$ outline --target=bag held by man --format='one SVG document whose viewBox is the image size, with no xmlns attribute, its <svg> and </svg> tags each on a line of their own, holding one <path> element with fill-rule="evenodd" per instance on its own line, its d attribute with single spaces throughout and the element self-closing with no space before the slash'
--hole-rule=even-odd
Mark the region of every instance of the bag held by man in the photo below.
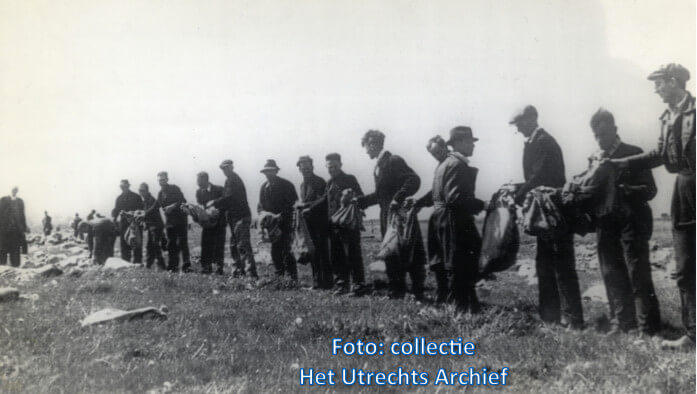
<svg viewBox="0 0 697 394">
<path fill-rule="evenodd" d="M 308 229 L 306 220 L 299 209 L 296 209 L 294 217 L 294 221 L 293 238 L 291 246 L 291 251 L 297 262 L 301 264 L 307 264 L 311 262 L 315 249 L 314 244 L 312 240 Z"/>
<path fill-rule="evenodd" d="M 544 186 L 540 186 L 531 190 L 526 196 L 522 211 L 523 217 L 523 229 L 528 235 L 539 236 L 548 239 L 556 239 L 568 233 L 568 227 L 559 206 L 561 206 L 560 193 L 559 189 Z"/>
<path fill-rule="evenodd" d="M 513 190 L 504 187 L 493 195 L 487 211 L 482 232 L 482 246 L 479 261 L 479 274 L 484 275 L 505 270 L 511 267 L 515 262 L 519 246 L 519 231 L 516 222 L 517 216 Z"/>
<path fill-rule="evenodd" d="M 193 220 L 204 228 L 213 228 L 218 224 L 218 220 L 220 215 L 220 211 L 216 208 L 212 206 L 205 208 L 199 205 L 193 204 L 182 204 L 182 210 L 191 216 Z"/>
<path fill-rule="evenodd" d="M 351 230 L 362 230 L 363 228 L 362 220 L 363 212 L 358 208 L 356 200 L 354 201 L 355 194 L 352 189 L 346 189 L 342 191 L 340 203 L 340 208 L 332 215 L 330 219 L 333 226 L 335 228 Z"/>
</svg>

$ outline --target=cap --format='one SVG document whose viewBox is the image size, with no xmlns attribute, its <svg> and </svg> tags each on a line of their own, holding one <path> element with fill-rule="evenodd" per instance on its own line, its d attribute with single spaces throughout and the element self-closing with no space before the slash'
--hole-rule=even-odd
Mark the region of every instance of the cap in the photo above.
<svg viewBox="0 0 697 394">
<path fill-rule="evenodd" d="M 233 161 L 229 159 L 225 159 L 219 166 L 219 168 L 222 169 L 226 167 L 232 166 L 233 165 Z"/>
<path fill-rule="evenodd" d="M 309 164 L 313 164 L 313 161 L 311 157 L 307 155 L 303 155 L 305 156 L 300 156 L 296 164 L 298 166 L 303 162 L 308 162 Z"/>
<path fill-rule="evenodd" d="M 162 171 L 157 174 L 158 177 L 163 177 L 168 178 L 168 173 L 166 171 Z"/>
<path fill-rule="evenodd" d="M 473 141 L 478 141 L 478 138 L 473 137 L 473 134 L 471 128 L 466 126 L 458 126 L 450 130 L 450 137 L 446 144 L 451 145 L 454 141 L 459 140 L 466 139 L 470 139 Z"/>
<path fill-rule="evenodd" d="M 517 123 L 520 119 L 528 119 L 530 118 L 537 119 L 538 115 L 536 108 L 532 105 L 527 105 L 516 112 L 511 118 L 508 124 L 513 124 Z"/>
<path fill-rule="evenodd" d="M 271 159 L 268 159 L 260 172 L 273 171 L 277 171 L 281 169 L 276 165 L 276 164 L 275 160 Z"/>
<path fill-rule="evenodd" d="M 128 180 L 126 179 L 122 179 L 120 182 L 120 183 L 125 185 L 130 186 L 130 184 Z"/>
<path fill-rule="evenodd" d="M 665 79 L 675 78 L 678 82 L 684 83 L 690 79 L 690 73 L 686 68 L 679 64 L 673 63 L 661 66 L 658 70 L 651 73 L 647 78 L 648 80 Z"/>
</svg>

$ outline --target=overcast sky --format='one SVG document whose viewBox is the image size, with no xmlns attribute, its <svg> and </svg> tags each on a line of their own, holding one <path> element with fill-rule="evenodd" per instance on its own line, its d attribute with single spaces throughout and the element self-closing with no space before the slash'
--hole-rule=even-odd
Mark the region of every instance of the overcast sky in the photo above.
<svg viewBox="0 0 697 394">
<path fill-rule="evenodd" d="M 167 169 L 171 182 L 182 187 L 188 200 L 194 200 L 196 172 L 208 170 L 214 183 L 225 182 L 217 166 L 224 159 L 231 158 L 246 185 L 253 210 L 263 178 L 259 171 L 267 158 L 276 159 L 284 176 L 299 186 L 301 178 L 294 163 L 299 155 L 312 155 L 318 175 L 327 176 L 322 157 L 330 151 L 342 153 L 345 171 L 356 175 L 365 191 L 373 190 L 373 165 L 360 146 L 360 136 L 370 128 L 381 129 L 387 136 L 386 149 L 403 156 L 422 178 L 421 194 L 430 188 L 435 162 L 425 150 L 425 141 L 434 134 L 444 135 L 455 125 L 470 125 L 480 139 L 471 162 L 480 169 L 476 195 L 485 200 L 504 182 L 522 180 L 522 139 L 507 122 L 514 110 L 528 103 L 538 107 L 541 125 L 558 139 L 565 157 L 567 178 L 582 171 L 596 147 L 588 122 L 600 105 L 615 113 L 622 139 L 645 149 L 653 148 L 659 132 L 657 119 L 665 107 L 645 77 L 662 63 L 679 62 L 695 73 L 695 1 L 643 0 L 566 1 L 562 0 L 456 1 L 267 0 L 243 1 L 14 1 L 0 0 L 0 194 L 9 194 L 12 185 L 18 185 L 30 219 L 36 223 L 46 209 L 57 219 L 94 208 L 107 214 L 119 192 L 119 179 L 128 178 L 134 186 L 145 180 L 157 192 L 156 172 Z M 661 191 L 653 203 L 655 215 L 668 211 L 673 178 L 662 169 L 654 170 Z M 687 86 L 694 93 L 694 79 Z"/>
</svg>

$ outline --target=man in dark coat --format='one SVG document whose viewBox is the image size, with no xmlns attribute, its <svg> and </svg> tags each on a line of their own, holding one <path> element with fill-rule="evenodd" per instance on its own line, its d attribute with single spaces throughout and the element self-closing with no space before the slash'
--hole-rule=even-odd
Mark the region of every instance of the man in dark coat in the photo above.
<svg viewBox="0 0 697 394">
<path fill-rule="evenodd" d="M 648 203 L 656 194 L 656 186 L 650 170 L 646 169 L 632 170 L 619 170 L 615 177 L 618 199 L 612 212 L 597 219 L 596 233 L 597 237 L 599 262 L 609 302 L 612 328 L 610 334 L 625 332 L 638 326 L 641 333 L 652 335 L 660 329 L 660 311 L 651 276 L 649 253 L 649 241 L 653 227 L 653 215 Z M 616 159 L 643 153 L 640 148 L 622 142 L 617 134 L 617 129 L 613 115 L 604 109 L 600 109 L 593 115 L 590 124 L 600 149 L 589 158 L 589 164 L 608 159 Z"/>
<path fill-rule="evenodd" d="M 353 281 L 352 296 L 363 296 L 367 290 L 361 248 L 361 237 L 360 230 L 354 230 L 336 227 L 330 224 L 330 259 L 337 289 L 334 294 L 338 295 L 348 293 L 350 288 L 351 281 Z M 361 188 L 355 176 L 344 173 L 341 169 L 342 165 L 341 156 L 337 153 L 331 153 L 325 156 L 326 165 L 330 178 L 327 184 L 326 190 L 329 218 L 341 208 L 341 200 L 342 192 L 347 189 L 353 190 L 354 194 L 359 197 L 363 195 Z"/>
<path fill-rule="evenodd" d="M 654 81 L 655 91 L 669 107 L 661 116 L 661 132 L 657 148 L 649 152 L 625 158 L 610 160 L 621 168 L 644 169 L 665 165 L 666 170 L 671 173 L 677 173 L 672 199 L 671 212 L 677 275 L 677 286 L 679 290 L 682 308 L 682 318 L 685 329 L 685 335 L 674 341 L 664 341 L 663 346 L 674 348 L 685 348 L 694 350 L 695 340 L 695 170 L 695 99 L 686 89 L 686 82 L 690 77 L 689 71 L 679 64 L 668 64 L 649 75 L 648 79 Z"/>
<path fill-rule="evenodd" d="M 10 196 L 6 196 L 0 199 L 0 265 L 6 265 L 8 254 L 10 259 L 10 264 L 14 267 L 20 266 L 20 251 L 23 245 L 26 242 L 25 233 L 29 231 L 26 223 L 24 203 L 22 199 L 17 196 L 18 188 L 14 187 Z"/>
<path fill-rule="evenodd" d="M 158 202 L 149 191 L 149 187 L 147 183 L 141 183 L 139 187 L 139 193 L 143 203 L 145 227 L 147 236 L 146 251 L 146 267 L 150 268 L 155 261 L 156 261 L 159 268 L 164 269 L 166 268 L 161 248 L 163 236 L 163 232 L 164 224 L 161 217 Z"/>
<path fill-rule="evenodd" d="M 326 182 L 314 173 L 313 160 L 308 156 L 301 156 L 297 163 L 299 170 L 303 176 L 303 181 L 300 188 L 300 202 L 296 205 L 306 220 L 309 234 L 315 247 L 315 251 L 312 257 L 313 288 L 329 289 L 333 288 L 333 279 L 329 257 L 328 242 L 329 227 L 328 210 L 326 195 Z"/>
<path fill-rule="evenodd" d="M 363 137 L 361 142 L 370 158 L 377 161 L 374 173 L 375 185 L 375 191 L 359 199 L 359 207 L 364 208 L 377 204 L 380 208 L 380 225 L 381 235 L 384 236 L 392 210 L 400 208 L 406 198 L 415 194 L 420 185 L 420 178 L 406 163 L 400 156 L 392 154 L 384 148 L 384 134 L 376 130 L 369 130 Z M 399 258 L 390 258 L 385 261 L 390 290 L 390 298 L 402 298 L 406 292 L 405 277 L 407 271 L 411 272 L 412 285 L 414 294 L 417 298 L 421 298 L 423 293 L 424 269 L 423 265 L 424 261 L 403 261 Z"/>
<path fill-rule="evenodd" d="M 244 184 L 240 177 L 233 170 L 233 164 L 232 160 L 225 160 L 220 164 L 220 168 L 226 176 L 226 181 L 224 186 L 223 195 L 214 202 L 213 205 L 224 212 L 226 221 L 230 228 L 230 253 L 235 265 L 233 273 L 233 277 L 244 277 L 248 272 L 252 279 L 258 279 L 257 270 L 250 238 L 251 214 Z"/>
<path fill-rule="evenodd" d="M 83 235 L 79 230 L 80 223 L 83 222 L 78 213 L 74 213 L 76 214 L 71 222 L 71 228 L 73 229 L 75 238 L 83 239 Z"/>
<path fill-rule="evenodd" d="M 290 248 L 292 233 L 292 223 L 293 207 L 298 198 L 295 188 L 291 182 L 278 176 L 279 168 L 274 160 L 268 160 L 260 172 L 266 176 L 267 180 L 261 187 L 258 208 L 258 213 L 267 212 L 274 214 L 280 214 L 280 227 L 281 233 L 280 238 L 271 242 L 271 255 L 275 269 L 276 275 L 280 277 L 287 273 L 292 280 L 297 280 L 297 268 L 295 259 L 292 254 Z"/>
<path fill-rule="evenodd" d="M 182 268 L 182 272 L 190 272 L 191 268 L 190 259 L 188 251 L 188 216 L 182 211 L 181 206 L 186 201 L 179 187 L 168 183 L 168 175 L 165 171 L 158 173 L 158 182 L 161 187 L 157 199 L 158 205 L 164 210 L 166 222 L 166 226 L 168 254 L 168 270 L 175 272 L 179 269 L 179 253 L 181 252 L 183 261 Z"/>
<path fill-rule="evenodd" d="M 44 235 L 47 236 L 51 234 L 53 228 L 52 223 L 52 219 L 48 214 L 46 210 L 44 213 L 44 217 L 42 220 L 42 224 Z"/>
<path fill-rule="evenodd" d="M 212 263 L 217 264 L 217 274 L 222 275 L 224 272 L 224 252 L 225 246 L 226 224 L 225 217 L 221 214 L 217 219 L 216 225 L 210 228 L 203 228 L 201 235 L 201 258 L 202 274 L 208 274 L 212 273 Z M 211 184 L 209 181 L 209 175 L 205 172 L 200 172 L 197 177 L 197 183 L 199 187 L 196 193 L 196 202 L 204 207 L 208 206 L 210 202 L 214 201 L 223 196 L 223 187 Z"/>
<path fill-rule="evenodd" d="M 481 250 L 481 238 L 475 225 L 473 216 L 483 210 L 485 204 L 474 196 L 478 169 L 468 165 L 468 157 L 472 156 L 475 140 L 470 127 L 459 126 L 452 129 L 447 144 L 453 146 L 453 151 L 448 154 L 441 137 L 433 139 L 429 142 L 429 150 L 439 163 L 434 175 L 432 191 L 418 200 L 415 204 L 417 208 L 435 206 L 429 222 L 428 233 L 428 252 L 431 269 L 435 272 L 438 286 L 438 302 L 446 301 L 454 303 L 461 312 L 479 313 L 480 307 L 475 288 L 479 255 Z"/>
<path fill-rule="evenodd" d="M 126 261 L 130 261 L 133 253 L 133 262 L 138 264 L 142 262 L 142 245 L 132 250 L 126 239 L 126 233 L 129 227 L 129 223 L 125 218 L 121 218 L 120 214 L 122 211 L 126 212 L 130 212 L 138 210 L 143 210 L 143 202 L 140 196 L 130 190 L 130 183 L 126 178 L 120 181 L 120 188 L 122 192 L 116 199 L 114 208 L 112 211 L 112 220 L 118 224 L 120 242 L 121 258 Z M 137 231 L 140 231 L 139 226 Z"/>
<path fill-rule="evenodd" d="M 557 323 L 579 329 L 583 327 L 583 315 L 578 277 L 576 272 L 573 239 L 573 232 L 561 234 L 554 240 L 537 237 L 536 269 L 538 277 L 539 299 L 539 308 L 541 319 L 546 322 Z M 509 123 L 515 125 L 518 131 L 527 138 L 523 154 L 524 183 L 517 188 L 515 200 L 519 205 L 523 202 L 527 193 L 535 187 L 542 186 L 561 188 L 566 182 L 562 151 L 554 138 L 539 126 L 537 110 L 531 104 L 515 114 Z"/>
</svg>

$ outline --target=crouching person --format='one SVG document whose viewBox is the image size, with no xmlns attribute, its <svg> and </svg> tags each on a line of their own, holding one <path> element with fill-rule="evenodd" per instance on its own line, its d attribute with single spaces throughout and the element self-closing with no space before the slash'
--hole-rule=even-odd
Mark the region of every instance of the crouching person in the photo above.
<svg viewBox="0 0 697 394">
<path fill-rule="evenodd" d="M 474 193 L 478 169 L 469 166 L 467 158 L 473 154 L 475 139 L 469 127 L 460 126 L 451 130 L 448 145 L 453 146 L 453 152 L 448 153 L 442 138 L 436 137 L 429 141 L 428 149 L 439 162 L 435 172 L 432 191 L 414 204 L 418 208 L 433 206 L 434 210 L 429 221 L 428 232 L 428 253 L 431 269 L 435 272 L 438 285 L 438 301 L 454 302 L 459 311 L 474 313 L 481 311 L 475 288 L 477 277 L 477 267 L 481 244 L 481 238 L 475 225 L 473 216 L 483 210 L 484 202 L 475 198 Z"/>
<path fill-rule="evenodd" d="M 103 265 L 109 257 L 113 257 L 114 253 L 114 245 L 118 232 L 115 223 L 108 218 L 98 217 L 88 223 L 91 225 L 90 238 L 92 245 L 92 250 L 93 262 L 98 265 Z"/>
<path fill-rule="evenodd" d="M 143 201 L 143 205 L 145 213 L 145 228 L 147 237 L 146 250 L 146 267 L 150 268 L 154 262 L 157 262 L 158 267 L 162 269 L 166 269 L 161 247 L 163 240 L 163 234 L 164 224 L 160 215 L 159 206 L 157 201 L 149 191 L 149 187 L 147 183 L 142 183 L 139 187 L 139 193 Z"/>
</svg>

